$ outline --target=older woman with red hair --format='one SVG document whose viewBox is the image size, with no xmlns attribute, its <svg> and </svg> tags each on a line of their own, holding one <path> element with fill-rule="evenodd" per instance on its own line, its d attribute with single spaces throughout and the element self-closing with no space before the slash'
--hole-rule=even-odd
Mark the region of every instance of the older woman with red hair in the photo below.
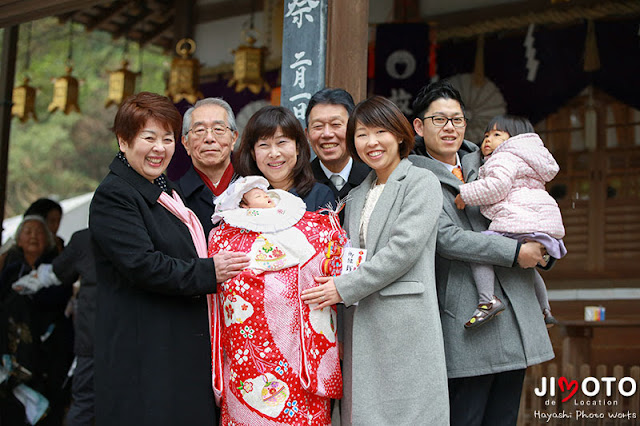
<svg viewBox="0 0 640 426">
<path fill-rule="evenodd" d="M 206 243 L 202 226 L 193 212 L 186 207 L 163 174 L 174 153 L 176 140 L 181 130 L 181 116 L 168 98 L 153 93 L 143 92 L 126 99 L 115 116 L 114 129 L 120 151 L 110 166 L 110 172 L 97 189 L 91 205 L 89 223 L 96 263 L 97 291 L 95 356 L 96 424 L 139 425 L 216 424 L 217 419 L 211 381 L 210 343 L 206 295 L 216 291 L 216 284 L 234 276 L 249 264 L 245 254 L 224 252 L 206 259 Z"/>
</svg>

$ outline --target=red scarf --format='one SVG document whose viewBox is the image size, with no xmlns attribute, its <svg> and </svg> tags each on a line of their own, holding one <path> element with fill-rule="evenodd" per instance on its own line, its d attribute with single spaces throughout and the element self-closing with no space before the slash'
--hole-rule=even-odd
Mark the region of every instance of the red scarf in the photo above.
<svg viewBox="0 0 640 426">
<path fill-rule="evenodd" d="M 206 185 L 213 193 L 216 197 L 222 194 L 227 188 L 231 182 L 234 172 L 233 168 L 232 163 L 229 163 L 216 187 L 206 175 L 194 166 L 195 170 Z"/>
</svg>

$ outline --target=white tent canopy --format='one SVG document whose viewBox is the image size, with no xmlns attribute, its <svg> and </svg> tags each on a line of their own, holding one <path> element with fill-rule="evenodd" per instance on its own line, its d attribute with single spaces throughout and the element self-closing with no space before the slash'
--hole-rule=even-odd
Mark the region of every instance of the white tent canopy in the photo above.
<svg viewBox="0 0 640 426">
<path fill-rule="evenodd" d="M 88 227 L 89 207 L 93 196 L 93 192 L 92 192 L 64 200 L 60 202 L 63 212 L 63 214 L 58 234 L 66 242 L 68 242 L 72 234 L 77 231 Z M 4 244 L 7 240 L 13 236 L 22 219 L 23 215 L 19 215 L 3 220 L 2 244 Z"/>
</svg>

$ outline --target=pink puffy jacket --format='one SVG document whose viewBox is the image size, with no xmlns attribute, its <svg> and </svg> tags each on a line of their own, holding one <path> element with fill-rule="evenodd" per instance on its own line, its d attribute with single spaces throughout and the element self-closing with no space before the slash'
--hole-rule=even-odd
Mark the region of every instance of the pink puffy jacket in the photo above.
<svg viewBox="0 0 640 426">
<path fill-rule="evenodd" d="M 466 205 L 480 206 L 481 213 L 492 221 L 489 230 L 498 232 L 521 233 L 542 232 L 560 240 L 565 234 L 560 210 L 556 202 L 545 189 L 545 183 L 551 181 L 559 171 L 559 166 L 538 135 L 533 132 L 512 137 L 497 147 L 491 155 L 487 157 L 484 164 L 479 170 L 478 180 L 460 186 L 460 195 Z"/>
</svg>

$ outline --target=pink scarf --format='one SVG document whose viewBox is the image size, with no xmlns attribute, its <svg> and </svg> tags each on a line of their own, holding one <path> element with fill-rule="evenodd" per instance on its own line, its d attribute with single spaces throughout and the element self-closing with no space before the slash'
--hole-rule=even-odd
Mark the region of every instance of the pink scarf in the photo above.
<svg viewBox="0 0 640 426">
<path fill-rule="evenodd" d="M 200 258 L 207 258 L 207 244 L 203 228 L 199 220 L 193 211 L 187 208 L 175 190 L 173 192 L 173 197 L 163 191 L 157 201 L 183 222 L 189 230 L 193 243 Z"/>
<path fill-rule="evenodd" d="M 163 206 L 183 222 L 189 230 L 193 243 L 200 258 L 208 258 L 206 239 L 203 228 L 199 220 L 193 211 L 186 207 L 177 193 L 173 191 L 173 197 L 163 191 L 157 201 Z M 214 315 L 208 314 L 211 342 L 214 347 L 220 347 L 220 333 L 212 333 L 212 330 L 219 330 L 220 326 L 218 322 L 219 316 L 219 311 L 218 298 L 213 294 L 207 294 L 208 312 L 214 312 Z M 221 359 L 216 359 L 215 355 L 220 351 L 213 350 L 214 356 L 212 367 L 212 385 L 216 399 L 216 403 L 220 406 L 220 398 L 222 390 L 222 364 Z M 212 316 L 214 322 L 212 325 Z"/>
</svg>

